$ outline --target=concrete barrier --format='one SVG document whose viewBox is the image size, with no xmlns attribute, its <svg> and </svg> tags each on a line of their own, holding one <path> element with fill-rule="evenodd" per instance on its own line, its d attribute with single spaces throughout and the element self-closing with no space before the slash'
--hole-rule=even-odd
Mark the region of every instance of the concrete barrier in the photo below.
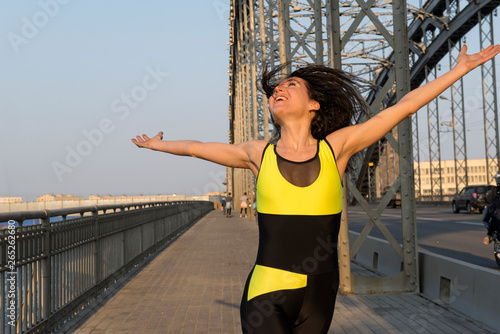
<svg viewBox="0 0 500 334">
<path fill-rule="evenodd" d="M 498 306 L 497 306 L 500 301 L 500 271 L 478 266 L 422 250 L 419 253 L 420 287 L 421 293 L 432 300 L 437 301 L 443 305 L 459 311 L 474 319 L 479 321 L 500 332 L 500 320 Z"/>
<path fill-rule="evenodd" d="M 358 251 L 355 257 L 356 262 L 385 276 L 390 276 L 399 273 L 402 267 L 402 260 L 396 252 L 386 240 L 375 238 L 369 236 Z M 360 233 L 349 231 L 350 244 L 352 245 Z"/>
<path fill-rule="evenodd" d="M 419 260 L 420 294 L 445 307 L 461 312 L 495 330 L 500 331 L 499 313 L 497 305 L 500 300 L 500 271 L 479 266 L 451 258 L 439 255 L 419 249 L 418 256 Z M 384 276 L 393 275 L 401 271 L 402 261 L 386 240 L 368 237 L 356 255 L 355 261 L 360 264 Z M 352 244 L 360 233 L 349 231 L 350 244 Z"/>
</svg>

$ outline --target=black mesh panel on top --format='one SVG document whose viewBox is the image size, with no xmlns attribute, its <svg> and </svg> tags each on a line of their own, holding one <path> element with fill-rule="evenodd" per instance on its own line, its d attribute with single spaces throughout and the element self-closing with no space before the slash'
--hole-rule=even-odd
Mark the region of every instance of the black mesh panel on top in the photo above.
<svg viewBox="0 0 500 334">
<path fill-rule="evenodd" d="M 319 157 L 318 153 L 319 147 L 318 143 L 318 149 L 315 156 L 307 161 L 301 162 L 296 162 L 288 160 L 282 157 L 277 153 L 275 147 L 275 151 L 277 158 L 277 162 L 279 170 L 282 176 L 289 182 L 294 185 L 298 187 L 305 187 L 311 185 L 316 180 L 319 175 L 321 166 Z"/>
</svg>

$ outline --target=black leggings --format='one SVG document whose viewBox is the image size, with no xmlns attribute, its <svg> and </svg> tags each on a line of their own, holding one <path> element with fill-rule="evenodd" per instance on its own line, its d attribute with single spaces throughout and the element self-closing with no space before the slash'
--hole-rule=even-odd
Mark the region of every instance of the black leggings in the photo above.
<svg viewBox="0 0 500 334">
<path fill-rule="evenodd" d="M 338 271 L 317 275 L 311 275 L 307 277 L 307 286 L 303 288 L 270 292 L 253 298 L 247 302 L 248 288 L 252 272 L 247 280 L 240 309 L 242 330 L 245 334 L 265 334 L 269 333 L 276 334 L 319 334 L 328 332 L 332 320 L 339 281 Z"/>
</svg>

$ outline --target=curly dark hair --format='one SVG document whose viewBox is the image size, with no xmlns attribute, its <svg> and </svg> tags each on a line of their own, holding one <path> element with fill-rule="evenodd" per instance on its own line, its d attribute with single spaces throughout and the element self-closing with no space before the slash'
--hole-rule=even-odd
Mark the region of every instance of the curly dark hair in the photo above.
<svg viewBox="0 0 500 334">
<path fill-rule="evenodd" d="M 311 133 L 314 138 L 318 140 L 325 139 L 327 135 L 337 130 L 356 123 L 360 121 L 363 116 L 369 114 L 369 107 L 365 100 L 360 94 L 358 87 L 362 87 L 362 81 L 352 74 L 336 69 L 331 68 L 321 65 L 309 64 L 294 71 L 285 77 L 281 76 L 282 70 L 290 66 L 290 61 L 269 71 L 265 68 L 260 82 L 262 90 L 268 98 L 272 95 L 275 88 L 280 82 L 288 78 L 297 77 L 306 81 L 309 97 L 319 103 L 320 107 L 316 112 L 311 123 Z M 281 135 L 281 129 L 274 119 L 271 114 L 271 119 L 274 127 L 274 131 L 269 142 L 276 144 Z M 346 172 L 351 172 L 353 169 L 352 158 L 346 168 Z"/>
<path fill-rule="evenodd" d="M 280 81 L 293 77 L 297 77 L 306 80 L 309 97 L 319 103 L 320 108 L 316 113 L 311 123 L 311 133 L 314 138 L 318 140 L 324 139 L 327 135 L 337 130 L 355 123 L 365 114 L 368 114 L 369 107 L 363 97 L 361 96 L 357 87 L 361 85 L 359 79 L 353 75 L 341 70 L 331 68 L 321 65 L 310 64 L 294 71 L 285 77 L 281 78 L 281 71 L 289 65 L 288 62 L 269 71 L 264 69 L 261 81 L 261 88 L 265 95 L 269 98 Z M 271 142 L 277 142 L 280 137 L 280 127 L 272 117 L 272 122 L 274 126 L 274 132 L 271 138 Z"/>
</svg>

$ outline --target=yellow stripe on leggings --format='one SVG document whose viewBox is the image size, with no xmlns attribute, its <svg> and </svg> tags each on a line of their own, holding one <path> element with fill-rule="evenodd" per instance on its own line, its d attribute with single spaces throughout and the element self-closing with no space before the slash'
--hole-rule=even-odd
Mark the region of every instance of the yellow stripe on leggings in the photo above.
<svg viewBox="0 0 500 334">
<path fill-rule="evenodd" d="M 267 293 L 282 290 L 299 289 L 307 286 L 307 275 L 292 272 L 265 266 L 255 265 L 249 285 L 247 300 L 248 301 L 257 296 Z"/>
</svg>

